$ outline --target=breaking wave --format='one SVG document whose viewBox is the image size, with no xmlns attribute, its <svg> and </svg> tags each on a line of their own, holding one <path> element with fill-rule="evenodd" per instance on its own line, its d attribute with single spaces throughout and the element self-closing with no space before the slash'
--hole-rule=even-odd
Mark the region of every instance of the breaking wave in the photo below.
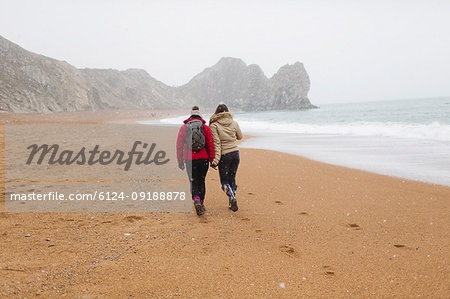
<svg viewBox="0 0 450 299">
<path fill-rule="evenodd" d="M 404 138 L 437 140 L 442 141 L 450 141 L 450 125 L 442 125 L 438 122 L 434 122 L 429 124 L 415 124 L 393 123 L 371 122 L 354 122 L 343 124 L 309 124 L 286 122 L 260 121 L 238 120 L 243 131 L 247 133 L 291 133 L 317 135 L 339 135 L 362 136 L 378 136 Z"/>
</svg>

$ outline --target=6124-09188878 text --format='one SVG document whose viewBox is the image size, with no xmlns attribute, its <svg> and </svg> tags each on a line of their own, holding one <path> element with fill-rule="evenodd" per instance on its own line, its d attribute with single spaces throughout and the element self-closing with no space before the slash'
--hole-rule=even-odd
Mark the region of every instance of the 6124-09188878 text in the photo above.
<svg viewBox="0 0 450 299">
<path fill-rule="evenodd" d="M 67 195 L 63 193 L 50 191 L 52 192 L 45 192 L 41 193 L 37 192 L 23 193 L 11 193 L 9 197 L 10 201 L 93 201 L 97 200 L 102 201 L 123 201 L 127 200 L 140 201 L 167 201 L 186 200 L 186 193 L 178 191 L 164 191 L 156 192 L 158 191 L 137 192 L 135 191 L 130 193 L 111 191 L 97 191 L 89 193 L 70 193 Z"/>
</svg>

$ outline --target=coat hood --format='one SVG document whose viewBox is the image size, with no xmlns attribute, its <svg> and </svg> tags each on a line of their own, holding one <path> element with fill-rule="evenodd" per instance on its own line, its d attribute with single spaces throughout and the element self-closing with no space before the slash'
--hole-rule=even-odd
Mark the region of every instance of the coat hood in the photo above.
<svg viewBox="0 0 450 299">
<path fill-rule="evenodd" d="M 229 125 L 233 122 L 233 117 L 231 113 L 229 112 L 220 112 L 222 113 L 214 114 L 211 116 L 209 124 L 211 125 L 212 123 L 217 122 L 222 125 L 228 126 Z"/>
<path fill-rule="evenodd" d="M 197 115 L 193 115 L 191 116 L 187 119 L 183 121 L 184 123 L 185 124 L 190 121 L 194 120 L 195 119 L 201 120 L 204 125 L 207 122 L 204 119 Z"/>
</svg>

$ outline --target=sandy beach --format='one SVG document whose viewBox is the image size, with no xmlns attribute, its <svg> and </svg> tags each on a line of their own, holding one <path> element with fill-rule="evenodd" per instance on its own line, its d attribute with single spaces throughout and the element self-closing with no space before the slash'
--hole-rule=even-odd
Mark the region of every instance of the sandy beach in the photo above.
<svg viewBox="0 0 450 299">
<path fill-rule="evenodd" d="M 411 181 L 313 161 L 297 156 L 270 151 L 241 148 L 241 162 L 237 178 L 239 211 L 234 213 L 227 209 L 227 199 L 220 189 L 218 172 L 210 168 L 207 178 L 206 215 L 198 217 L 193 213 L 107 213 L 81 212 L 61 213 L 5 213 L 4 200 L 5 162 L 4 129 L 6 123 L 49 123 L 68 122 L 83 123 L 130 122 L 137 119 L 149 119 L 172 115 L 167 111 L 109 111 L 48 114 L 48 115 L 0 114 L 2 136 L 0 149 L 2 205 L 0 215 L 0 295 L 6 297 L 36 297 L 121 298 L 125 297 L 186 298 L 265 298 L 334 297 L 338 298 L 397 297 L 445 298 L 449 296 L 450 274 L 450 244 L 449 240 L 450 214 L 450 187 Z"/>
</svg>

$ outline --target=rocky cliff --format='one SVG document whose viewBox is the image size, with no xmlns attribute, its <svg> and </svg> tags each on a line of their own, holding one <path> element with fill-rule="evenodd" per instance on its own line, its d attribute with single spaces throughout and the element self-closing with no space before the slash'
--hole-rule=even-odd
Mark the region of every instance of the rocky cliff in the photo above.
<svg viewBox="0 0 450 299">
<path fill-rule="evenodd" d="M 16 112 L 39 112 L 93 110 L 98 109 L 169 109 L 175 106 L 179 106 L 179 102 L 175 103 L 171 96 L 172 92 L 169 87 L 153 78 L 144 71 L 132 69 L 124 71 L 110 70 L 78 69 L 65 62 L 32 53 L 5 39 L 0 36 L 0 110 Z"/>
<path fill-rule="evenodd" d="M 185 108 L 194 104 L 207 108 L 212 108 L 222 102 L 235 109 L 250 111 L 282 109 L 304 109 L 315 108 L 309 101 L 307 94 L 311 83 L 302 63 L 297 62 L 293 65 L 283 66 L 272 78 L 267 78 L 257 65 L 246 65 L 242 60 L 234 58 L 223 58 L 215 65 L 204 70 L 185 85 L 178 87 L 170 87 L 151 77 L 145 70 L 133 69 L 122 71 L 107 69 L 77 69 L 66 62 L 57 60 L 27 51 L 0 36 L 0 111 L 23 112 L 40 112 L 94 110 L 101 109 L 168 109 Z"/>
<path fill-rule="evenodd" d="M 293 65 L 286 65 L 280 68 L 278 72 L 269 79 L 266 77 L 260 67 L 256 65 L 246 65 L 241 59 L 233 58 L 223 58 L 215 65 L 206 69 L 195 77 L 190 82 L 176 89 L 176 96 L 187 103 L 192 103 L 197 102 L 209 107 L 213 107 L 222 102 L 230 106 L 249 111 L 295 109 L 303 109 L 316 108 L 310 102 L 307 95 L 310 87 L 310 82 L 309 77 L 302 63 L 297 62 Z"/>
</svg>

